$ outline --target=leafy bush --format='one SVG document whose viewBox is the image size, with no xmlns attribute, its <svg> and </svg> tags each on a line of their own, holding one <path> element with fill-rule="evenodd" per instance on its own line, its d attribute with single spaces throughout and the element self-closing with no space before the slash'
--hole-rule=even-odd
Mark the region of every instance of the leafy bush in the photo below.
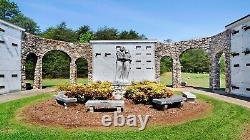
<svg viewBox="0 0 250 140">
<path fill-rule="evenodd" d="M 164 85 L 159 83 L 146 81 L 144 82 L 142 82 L 134 83 L 126 89 L 125 98 L 130 99 L 135 103 L 151 103 L 153 98 L 160 98 L 169 97 L 173 95 L 173 92 Z"/>
<path fill-rule="evenodd" d="M 112 96 L 113 88 L 111 83 L 107 82 L 96 82 L 89 85 L 80 85 L 82 84 L 69 85 L 59 86 L 58 89 L 62 91 L 66 91 L 66 95 L 69 97 L 80 98 L 84 96 L 85 100 L 94 99 L 101 99 L 105 100 L 106 99 L 110 99 Z"/>
</svg>

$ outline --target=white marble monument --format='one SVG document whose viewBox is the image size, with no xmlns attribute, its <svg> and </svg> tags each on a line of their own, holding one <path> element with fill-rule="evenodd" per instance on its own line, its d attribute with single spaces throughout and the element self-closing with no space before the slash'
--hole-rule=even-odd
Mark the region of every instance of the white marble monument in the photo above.
<svg viewBox="0 0 250 140">
<path fill-rule="evenodd" d="M 144 40 L 102 40 L 98 41 L 90 41 L 93 48 L 93 81 L 108 81 L 118 85 L 127 85 L 134 81 L 136 82 L 141 81 L 149 80 L 150 81 L 155 81 L 155 47 L 156 41 Z"/>
</svg>

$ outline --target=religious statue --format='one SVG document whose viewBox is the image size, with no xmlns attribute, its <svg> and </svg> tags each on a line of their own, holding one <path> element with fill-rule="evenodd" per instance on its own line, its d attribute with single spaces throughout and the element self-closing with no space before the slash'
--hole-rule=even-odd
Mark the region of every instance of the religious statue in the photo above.
<svg viewBox="0 0 250 140">
<path fill-rule="evenodd" d="M 117 48 L 117 50 L 116 57 L 117 55 L 116 64 L 116 80 L 114 80 L 118 83 L 123 84 L 128 84 L 129 82 L 128 77 L 129 75 L 131 62 L 132 62 L 130 53 L 129 51 L 124 48 L 126 47 L 121 47 Z"/>
</svg>

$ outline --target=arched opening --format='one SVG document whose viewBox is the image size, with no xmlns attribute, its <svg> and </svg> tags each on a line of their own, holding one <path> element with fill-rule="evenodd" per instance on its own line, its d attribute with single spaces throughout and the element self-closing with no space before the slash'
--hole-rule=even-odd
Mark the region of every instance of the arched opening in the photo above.
<svg viewBox="0 0 250 140">
<path fill-rule="evenodd" d="M 25 63 L 25 70 L 26 82 L 25 80 L 26 86 L 26 90 L 29 90 L 33 88 L 34 80 L 35 67 L 36 67 L 37 58 L 36 54 L 32 53 L 29 53 L 26 58 Z"/>
<path fill-rule="evenodd" d="M 160 73 L 161 77 L 160 78 L 160 82 L 167 85 L 168 86 L 172 86 L 172 67 L 173 65 L 172 58 L 168 56 L 165 56 L 161 58 L 160 63 Z"/>
<path fill-rule="evenodd" d="M 209 57 L 207 52 L 206 52 L 202 49 L 189 49 L 182 53 L 180 57 L 180 61 L 182 68 L 181 67 L 182 73 L 182 85 L 184 85 L 194 87 L 205 88 L 209 88 L 209 76 L 211 61 Z"/>
<path fill-rule="evenodd" d="M 66 53 L 62 51 L 54 50 L 47 52 L 43 57 L 42 72 L 42 76 L 43 78 L 42 83 L 43 87 L 51 87 L 64 84 L 68 84 L 69 83 L 70 71 L 70 64 L 71 60 L 70 56 Z"/>
<path fill-rule="evenodd" d="M 88 83 L 88 64 L 87 60 L 83 58 L 78 58 L 80 59 L 77 59 L 75 63 L 76 63 L 77 69 L 77 83 L 86 84 Z"/>
</svg>

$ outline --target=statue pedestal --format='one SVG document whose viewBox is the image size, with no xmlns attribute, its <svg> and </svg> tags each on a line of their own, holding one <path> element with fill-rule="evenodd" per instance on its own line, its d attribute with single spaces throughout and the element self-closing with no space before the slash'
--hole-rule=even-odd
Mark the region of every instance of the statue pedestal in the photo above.
<svg viewBox="0 0 250 140">
<path fill-rule="evenodd" d="M 115 81 L 113 84 L 113 86 L 128 86 L 132 84 L 131 82 L 127 82 Z"/>
<path fill-rule="evenodd" d="M 114 98 L 117 100 L 121 100 L 124 96 L 126 87 L 132 84 L 130 83 L 113 83 L 114 90 L 113 94 L 112 92 Z"/>
</svg>

